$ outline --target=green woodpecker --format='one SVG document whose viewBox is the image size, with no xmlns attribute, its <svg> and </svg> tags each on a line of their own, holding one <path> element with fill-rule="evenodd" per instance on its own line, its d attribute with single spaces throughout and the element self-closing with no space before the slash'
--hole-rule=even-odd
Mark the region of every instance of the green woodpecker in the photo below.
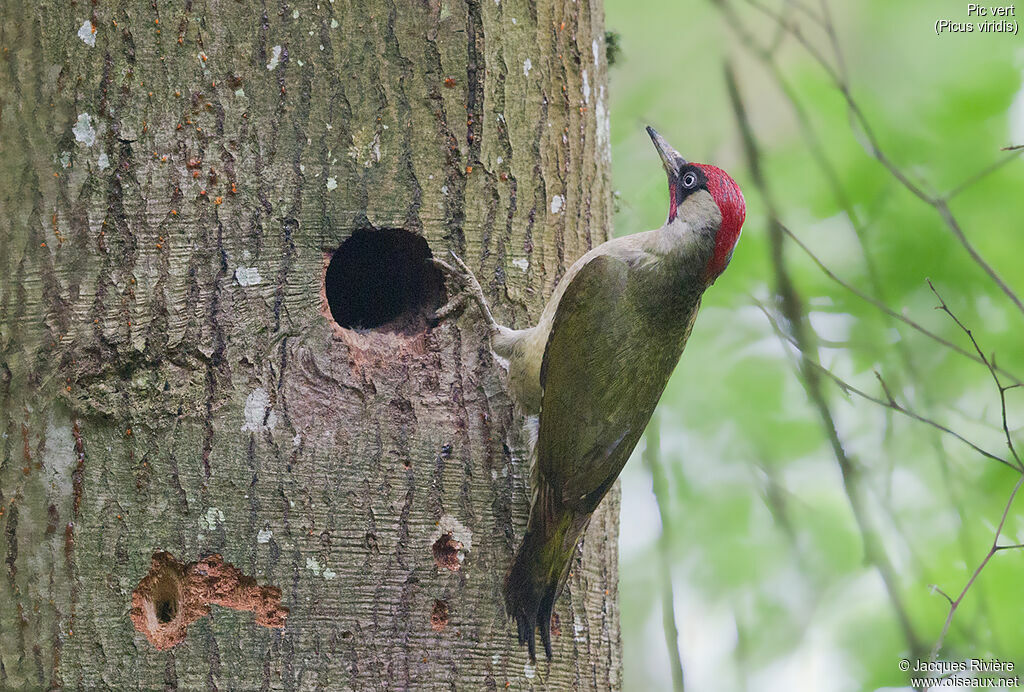
<svg viewBox="0 0 1024 692">
<path fill-rule="evenodd" d="M 547 657 L 551 659 L 550 622 L 553 605 L 567 579 L 575 550 L 595 509 L 611 487 L 640 438 L 683 351 L 704 292 L 728 266 L 745 218 L 745 202 L 739 187 L 728 174 L 713 165 L 689 163 L 656 132 L 647 127 L 668 176 L 669 210 L 662 228 L 610 240 L 587 252 L 571 266 L 550 297 L 536 327 L 514 330 L 496 323 L 474 274 L 453 254 L 457 267 L 439 260 L 432 260 L 463 288 L 436 316 L 441 321 L 470 297 L 478 303 L 490 330 L 493 352 L 508 361 L 509 389 L 526 415 L 539 415 L 532 482 L 533 496 L 527 530 L 503 585 L 506 610 L 517 621 L 520 644 L 527 643 L 531 659 L 535 659 L 535 630 L 538 626 Z"/>
</svg>

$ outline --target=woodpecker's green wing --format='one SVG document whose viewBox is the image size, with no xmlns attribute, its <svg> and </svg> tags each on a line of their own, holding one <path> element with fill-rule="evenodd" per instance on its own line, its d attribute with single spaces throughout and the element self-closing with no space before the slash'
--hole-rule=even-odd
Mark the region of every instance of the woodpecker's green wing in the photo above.
<svg viewBox="0 0 1024 692">
<path fill-rule="evenodd" d="M 556 309 L 541 366 L 542 399 L 536 453 L 534 499 L 526 534 L 504 584 L 506 608 L 517 620 L 520 642 L 528 644 L 532 659 L 534 652 L 534 630 L 539 628 L 545 651 L 551 657 L 550 621 L 553 604 L 565 582 L 578 541 L 590 517 L 628 459 L 647 424 L 683 348 L 699 304 L 699 294 L 679 290 L 674 282 L 658 274 L 659 263 L 632 236 L 630 241 L 608 243 L 571 278 Z"/>
<path fill-rule="evenodd" d="M 653 298 L 644 291 L 643 258 L 636 255 L 620 258 L 608 253 L 591 259 L 571 280 L 556 310 L 541 369 L 542 401 L 537 447 L 537 469 L 539 476 L 560 493 L 563 503 L 578 512 L 591 513 L 619 473 L 642 434 L 682 350 L 689 324 L 679 325 L 655 307 L 664 297 Z"/>
</svg>

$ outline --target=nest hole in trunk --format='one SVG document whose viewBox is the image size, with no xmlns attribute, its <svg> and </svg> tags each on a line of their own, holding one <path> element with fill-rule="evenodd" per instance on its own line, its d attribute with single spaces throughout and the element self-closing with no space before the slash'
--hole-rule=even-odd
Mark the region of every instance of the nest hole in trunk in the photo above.
<svg viewBox="0 0 1024 692">
<path fill-rule="evenodd" d="M 340 327 L 357 331 L 372 330 L 409 334 L 424 331 L 433 312 L 442 305 L 445 297 L 444 278 L 440 270 L 428 261 L 433 255 L 423 236 L 398 228 L 377 229 L 357 229 L 332 253 L 324 278 L 325 295 L 331 315 Z"/>
</svg>

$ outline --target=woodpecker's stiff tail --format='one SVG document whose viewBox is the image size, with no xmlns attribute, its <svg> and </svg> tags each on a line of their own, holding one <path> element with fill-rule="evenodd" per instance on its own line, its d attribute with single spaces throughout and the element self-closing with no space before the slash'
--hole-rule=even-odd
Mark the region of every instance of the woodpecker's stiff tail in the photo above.
<svg viewBox="0 0 1024 692">
<path fill-rule="evenodd" d="M 539 625 L 541 632 L 541 639 L 547 658 L 551 660 L 550 623 L 553 604 L 558 592 L 558 583 L 538 568 L 544 548 L 536 533 L 528 533 L 517 553 L 513 566 L 506 577 L 504 591 L 506 613 L 517 621 L 519 644 L 527 644 L 531 660 L 535 660 L 535 630 Z"/>
<path fill-rule="evenodd" d="M 504 593 L 506 613 L 517 621 L 519 643 L 527 645 L 531 661 L 536 659 L 535 630 L 539 628 L 542 643 L 547 659 L 552 659 L 551 634 L 550 630 L 553 605 L 566 581 L 578 541 L 589 520 L 589 515 L 580 518 L 553 501 L 554 491 L 547 483 L 540 481 L 535 496 L 526 533 L 505 580 Z"/>
</svg>

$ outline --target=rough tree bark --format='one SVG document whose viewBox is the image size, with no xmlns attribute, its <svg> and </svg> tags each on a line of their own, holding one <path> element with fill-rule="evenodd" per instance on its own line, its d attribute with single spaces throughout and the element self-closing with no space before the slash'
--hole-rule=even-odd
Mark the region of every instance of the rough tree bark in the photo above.
<svg viewBox="0 0 1024 692">
<path fill-rule="evenodd" d="M 533 322 L 566 266 L 609 233 L 611 218 L 603 17 L 594 0 L 328 0 L 256 5 L 218 0 L 73 2 L 0 3 L 0 554 L 0 687 L 367 688 L 617 687 L 620 661 L 616 589 L 617 497 L 609 498 L 591 525 L 557 616 L 554 663 L 531 667 L 503 613 L 499 586 L 527 520 L 527 441 L 474 311 L 430 331 L 423 317 L 444 298 L 438 276 L 422 262 L 427 245 L 437 256 L 456 249 L 479 274 L 500 319 L 517 327 Z M 324 289 L 327 262 L 347 239 L 348 254 Z"/>
</svg>

